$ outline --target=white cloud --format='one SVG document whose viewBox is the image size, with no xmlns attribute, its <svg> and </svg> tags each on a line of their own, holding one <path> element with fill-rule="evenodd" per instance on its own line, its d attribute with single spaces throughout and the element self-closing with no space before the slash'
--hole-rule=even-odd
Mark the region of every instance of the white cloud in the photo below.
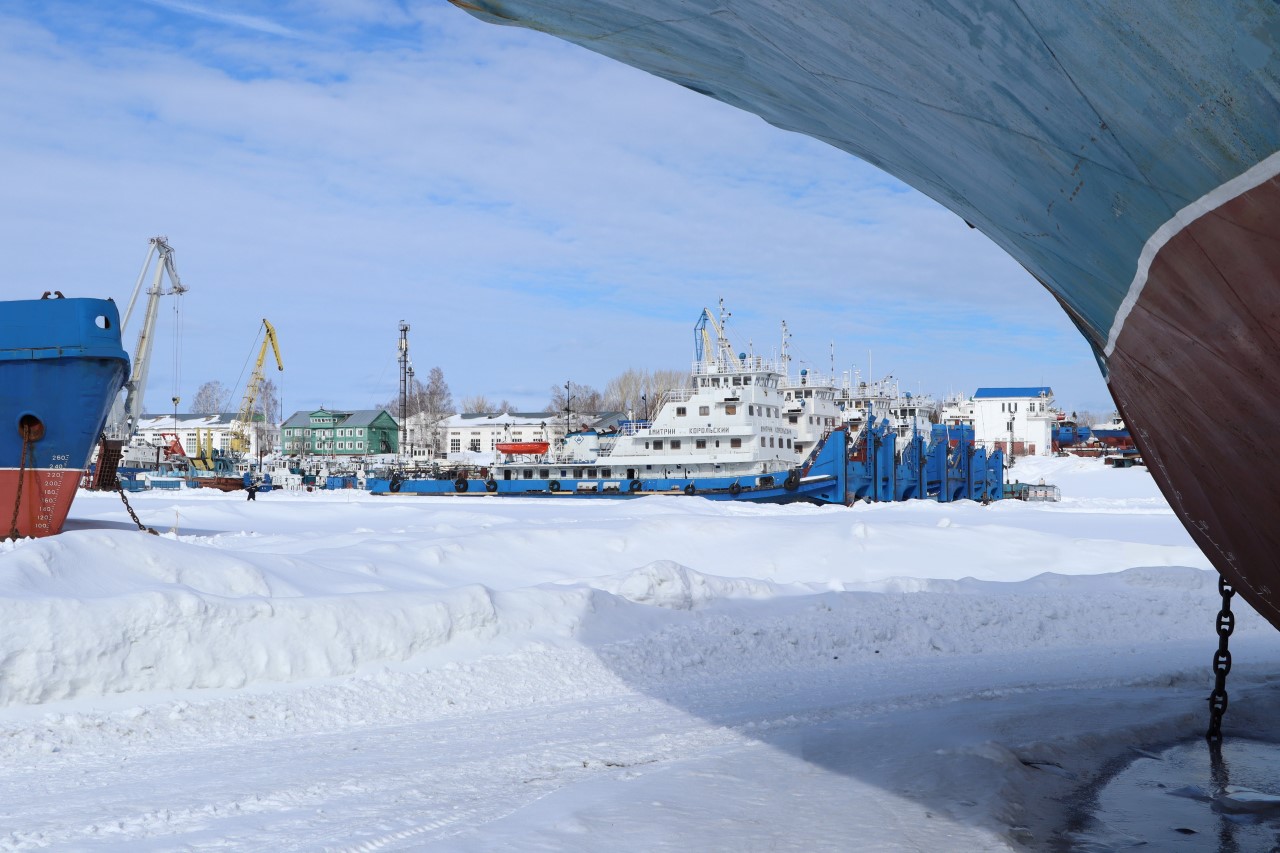
<svg viewBox="0 0 1280 853">
<path fill-rule="evenodd" d="M 144 2 L 170 11 L 193 16 L 233 27 L 246 29 L 261 33 L 289 38 L 297 38 L 300 34 L 296 31 L 259 16 L 244 14 L 229 13 L 195 3 L 178 2 L 178 0 L 144 0 Z"/>
<path fill-rule="evenodd" d="M 286 407 L 371 404 L 395 393 L 395 324 L 408 319 L 417 366 L 441 365 L 456 394 L 482 393 L 533 406 L 567 378 L 598 385 L 628 366 L 683 366 L 691 357 L 691 327 L 702 305 L 727 297 L 743 339 L 773 342 L 781 318 L 809 348 L 861 364 L 874 345 L 877 366 L 936 392 L 988 384 L 1050 383 L 1075 406 L 1105 406 L 1105 391 L 1084 345 L 1050 298 L 1004 254 L 941 207 L 847 155 L 680 88 L 538 34 L 485 25 L 450 7 L 331 2 L 319 12 L 220 11 L 221 21 L 166 1 L 148 13 L 182 13 L 146 23 L 182 37 L 139 37 L 137 12 L 85 11 L 73 28 L 32 13 L 0 20 L 0 147 L 10 172 L 0 212 L 5 277 L 0 293 L 11 299 L 50 287 L 125 299 L 151 235 L 168 234 L 189 292 L 182 346 L 184 397 L 207 378 L 233 382 L 263 315 L 279 328 L 288 372 L 282 378 Z M 172 379 L 157 360 L 151 397 L 168 400 Z"/>
</svg>

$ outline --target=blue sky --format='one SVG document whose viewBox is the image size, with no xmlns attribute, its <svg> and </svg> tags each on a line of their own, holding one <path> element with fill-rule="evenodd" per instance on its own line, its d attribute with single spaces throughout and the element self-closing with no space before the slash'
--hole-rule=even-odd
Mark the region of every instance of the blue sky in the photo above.
<svg viewBox="0 0 1280 853">
<path fill-rule="evenodd" d="M 985 237 L 927 198 L 843 152 L 542 34 L 481 23 L 444 2 L 74 2 L 10 0 L 0 11 L 0 153 L 7 169 L 0 195 L 0 298 L 28 298 L 50 289 L 126 302 L 153 235 L 167 235 L 185 286 L 181 324 L 164 304 L 147 393 L 147 410 L 166 411 L 175 392 L 188 401 L 202 382 L 215 379 L 241 393 L 264 316 L 278 331 L 286 371 L 276 375 L 286 410 L 371 406 L 397 392 L 397 324 L 409 322 L 412 360 L 420 378 L 439 365 L 457 398 L 478 394 L 537 409 L 567 380 L 601 387 L 626 368 L 685 368 L 693 357 L 693 325 L 701 309 L 725 298 L 737 349 L 775 350 L 785 319 L 794 359 L 817 369 L 834 369 L 895 375 L 907 390 L 943 395 L 988 386 L 1051 385 L 1065 408 L 1109 412 L 1113 406 L 1088 347 L 1047 293 Z"/>
</svg>

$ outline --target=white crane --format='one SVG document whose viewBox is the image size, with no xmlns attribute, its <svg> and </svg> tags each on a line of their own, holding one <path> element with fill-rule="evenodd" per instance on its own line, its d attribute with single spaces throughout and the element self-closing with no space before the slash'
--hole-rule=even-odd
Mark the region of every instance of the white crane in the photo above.
<svg viewBox="0 0 1280 853">
<path fill-rule="evenodd" d="M 117 398 L 109 420 L 108 435 L 126 440 L 134 433 L 141 415 L 160 297 L 164 295 L 180 296 L 188 290 L 182 285 L 174 263 L 173 250 L 164 236 L 150 238 L 148 252 L 134 288 L 122 321 L 122 335 L 127 328 L 138 297 L 153 259 L 157 259 L 151 286 L 147 291 L 148 300 L 142 325 L 132 359 L 132 372 L 125 386 L 123 400 Z M 170 287 L 167 291 L 162 287 L 164 274 L 168 274 Z"/>
</svg>

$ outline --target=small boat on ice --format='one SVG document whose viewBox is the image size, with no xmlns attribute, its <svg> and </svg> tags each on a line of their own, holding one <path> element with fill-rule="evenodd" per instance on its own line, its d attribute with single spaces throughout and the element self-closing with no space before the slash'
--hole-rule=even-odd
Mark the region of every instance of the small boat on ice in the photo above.
<svg viewBox="0 0 1280 853">
<path fill-rule="evenodd" d="M 1091 436 L 1098 441 L 1110 447 L 1128 447 L 1134 445 L 1131 436 L 1124 419 L 1117 412 L 1108 422 L 1095 424 L 1090 427 Z"/>
<path fill-rule="evenodd" d="M 546 453 L 550 448 L 550 443 L 543 441 L 533 441 L 529 442 L 498 442 L 495 449 L 501 454 L 509 456 L 520 455 L 528 455 L 539 456 Z"/>
</svg>

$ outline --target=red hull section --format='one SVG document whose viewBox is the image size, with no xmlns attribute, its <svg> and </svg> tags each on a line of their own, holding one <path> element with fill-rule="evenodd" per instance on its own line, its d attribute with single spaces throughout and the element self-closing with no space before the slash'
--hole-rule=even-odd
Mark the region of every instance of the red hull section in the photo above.
<svg viewBox="0 0 1280 853">
<path fill-rule="evenodd" d="M 83 472 L 69 469 L 28 469 L 19 476 L 18 469 L 2 469 L 0 473 L 0 523 L 5 535 L 10 535 L 15 504 L 18 500 L 17 532 L 20 537 L 42 537 L 60 533 L 68 514 Z M 18 493 L 21 480 L 21 498 Z"/>
<path fill-rule="evenodd" d="M 244 480 L 242 476 L 236 477 L 212 476 L 206 476 L 202 477 L 196 477 L 194 481 L 199 487 L 215 489 L 225 492 L 229 492 L 244 489 Z"/>
<path fill-rule="evenodd" d="M 1270 460 L 1280 383 L 1280 303 L 1280 180 L 1273 179 L 1198 218 L 1170 240 L 1154 258 L 1146 284 L 1119 336 L 1109 363 L 1109 384 L 1146 464 L 1201 549 L 1253 607 L 1276 626 L 1280 625 L 1280 501 Z"/>
</svg>

